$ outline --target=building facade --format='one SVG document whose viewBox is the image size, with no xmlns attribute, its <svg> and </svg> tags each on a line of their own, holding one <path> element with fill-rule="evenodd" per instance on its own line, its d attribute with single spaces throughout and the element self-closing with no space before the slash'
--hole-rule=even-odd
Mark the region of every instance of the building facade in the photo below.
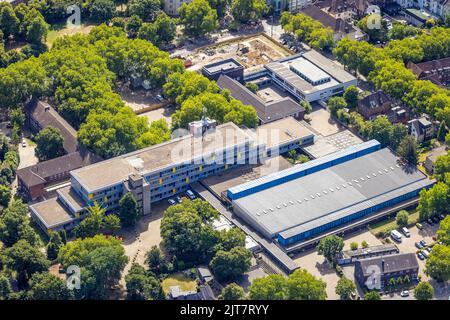
<svg viewBox="0 0 450 320">
<path fill-rule="evenodd" d="M 377 289 L 384 290 L 392 282 L 396 283 L 414 282 L 418 281 L 418 277 L 419 265 L 414 253 L 402 253 L 360 260 L 355 262 L 355 278 L 361 287 L 366 287 L 370 289 Z"/>
<path fill-rule="evenodd" d="M 201 130 L 167 142 L 81 168 L 70 172 L 70 186 L 57 190 L 57 199 L 51 199 L 34 204 L 30 206 L 31 214 L 43 230 L 49 231 L 62 229 L 71 230 L 86 214 L 87 208 L 97 203 L 105 207 L 107 213 L 116 212 L 119 206 L 119 201 L 125 193 L 131 192 L 136 199 L 139 207 L 144 215 L 151 213 L 151 204 L 166 199 L 187 190 L 189 184 L 202 179 L 231 169 L 237 166 L 248 164 L 256 164 L 275 153 L 274 148 L 286 152 L 313 141 L 314 137 L 299 140 L 294 138 L 279 145 L 271 145 L 270 154 L 264 141 L 259 141 L 258 137 L 232 123 L 227 123 L 212 128 L 204 134 Z"/>
</svg>

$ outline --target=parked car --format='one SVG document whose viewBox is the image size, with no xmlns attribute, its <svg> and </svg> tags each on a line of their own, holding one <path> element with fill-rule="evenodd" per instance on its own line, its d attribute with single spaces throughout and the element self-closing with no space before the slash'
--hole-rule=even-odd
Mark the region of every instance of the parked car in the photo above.
<svg viewBox="0 0 450 320">
<path fill-rule="evenodd" d="M 393 239 L 398 242 L 402 242 L 402 235 L 396 230 L 392 230 L 390 234 L 392 238 Z"/>
<path fill-rule="evenodd" d="M 440 219 L 439 221 L 439 218 L 435 216 L 435 217 L 432 218 L 433 222 L 438 223 L 439 223 Z"/>
<path fill-rule="evenodd" d="M 427 243 L 423 240 L 421 240 L 420 243 L 423 247 L 426 247 L 427 245 Z"/>
<path fill-rule="evenodd" d="M 420 249 L 424 248 L 423 247 L 420 242 L 416 242 L 415 244 L 416 248 Z"/>
<path fill-rule="evenodd" d="M 401 230 L 403 234 L 407 237 L 410 237 L 410 233 L 408 229 L 405 227 L 404 226 Z"/>
<path fill-rule="evenodd" d="M 168 203 L 171 205 L 175 205 L 177 203 L 172 199 L 168 199 Z"/>
<path fill-rule="evenodd" d="M 442 221 L 445 217 L 443 214 L 440 214 L 439 217 Z"/>
<path fill-rule="evenodd" d="M 429 253 L 433 252 L 432 251 L 432 248 L 431 247 L 427 247 L 425 250 Z"/>
<path fill-rule="evenodd" d="M 422 250 L 421 252 L 423 256 L 427 259 L 429 256 L 429 252 L 425 250 Z"/>
<path fill-rule="evenodd" d="M 186 193 L 189 198 L 189 199 L 194 200 L 196 197 L 194 193 L 190 190 L 188 189 L 186 192 Z"/>
<path fill-rule="evenodd" d="M 400 297 L 408 297 L 409 295 L 409 291 L 407 290 L 403 290 L 400 295 L 402 296 Z"/>
<path fill-rule="evenodd" d="M 424 229 L 423 228 L 423 225 L 420 223 L 416 223 L 416 227 L 420 230 Z"/>
<path fill-rule="evenodd" d="M 180 196 L 176 196 L 176 200 L 179 204 L 180 202 L 181 204 L 182 200 Z"/>
<path fill-rule="evenodd" d="M 425 259 L 424 255 L 420 252 L 418 252 L 417 255 L 420 260 L 425 260 Z"/>
<path fill-rule="evenodd" d="M 158 94 L 157 96 L 156 94 L 156 99 L 160 102 L 164 101 L 164 97 L 163 99 L 162 95 Z"/>
<path fill-rule="evenodd" d="M 26 147 L 26 143 L 24 139 L 22 142 L 22 147 Z"/>
</svg>

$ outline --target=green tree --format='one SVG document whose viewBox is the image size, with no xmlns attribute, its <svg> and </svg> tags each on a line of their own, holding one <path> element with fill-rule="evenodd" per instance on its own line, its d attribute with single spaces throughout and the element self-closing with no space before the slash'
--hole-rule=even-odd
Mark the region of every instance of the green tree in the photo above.
<svg viewBox="0 0 450 320">
<path fill-rule="evenodd" d="M 304 269 L 298 269 L 291 274 L 287 280 L 287 298 L 290 300 L 325 300 L 327 297 L 326 290 L 326 283 L 322 280 L 315 277 Z"/>
<path fill-rule="evenodd" d="M 444 245 L 449 246 L 450 246 L 450 216 L 446 216 L 440 223 L 440 227 L 438 231 L 437 232 L 437 236 L 440 242 L 441 241 Z"/>
<path fill-rule="evenodd" d="M 28 281 L 34 273 L 47 271 L 50 264 L 43 254 L 38 248 L 32 245 L 25 240 L 20 240 L 11 247 L 4 250 L 5 266 L 17 273 L 17 279 L 20 288 L 24 288 L 27 284 Z"/>
<path fill-rule="evenodd" d="M 255 279 L 252 283 L 249 289 L 249 295 L 250 299 L 255 300 L 285 300 L 287 296 L 287 278 L 277 274 L 273 274 L 262 278 Z"/>
<path fill-rule="evenodd" d="M 161 10 L 162 6 L 162 0 L 132 0 L 128 2 L 127 8 L 129 15 L 134 15 L 139 16 L 142 20 L 147 21 L 153 21 L 158 14 Z"/>
<path fill-rule="evenodd" d="M 64 154 L 64 139 L 58 129 L 50 126 L 43 129 L 37 134 L 35 138 L 37 146 L 36 147 L 35 152 L 40 161 L 44 161 L 58 157 Z"/>
<path fill-rule="evenodd" d="M 382 20 L 381 19 L 381 24 L 380 28 L 373 28 L 369 27 L 370 21 L 369 19 L 370 15 L 366 16 L 358 22 L 358 27 L 362 30 L 367 34 L 368 34 L 371 41 L 383 41 L 387 40 L 387 33 L 388 33 L 386 21 Z"/>
<path fill-rule="evenodd" d="M 139 265 L 134 263 L 128 273 L 125 277 L 128 299 L 133 300 L 164 300 L 164 295 L 161 284 L 158 279 L 148 274 L 143 267 Z"/>
<path fill-rule="evenodd" d="M 40 44 L 44 41 L 46 40 L 49 30 L 49 26 L 45 21 L 43 17 L 39 16 L 38 16 L 32 20 L 29 24 L 26 30 L 26 40 L 32 44 Z"/>
<path fill-rule="evenodd" d="M 134 196 L 129 192 L 122 196 L 122 197 L 119 201 L 119 216 L 123 227 L 127 227 L 135 225 L 140 215 L 140 213 L 137 202 Z"/>
<path fill-rule="evenodd" d="M 351 250 L 357 250 L 358 248 L 358 243 L 357 242 L 354 242 L 350 243 L 350 246 Z"/>
<path fill-rule="evenodd" d="M 244 300 L 245 296 L 244 289 L 235 283 L 231 283 L 224 287 L 221 292 L 220 299 L 225 300 Z"/>
<path fill-rule="evenodd" d="M 125 27 L 125 29 L 129 37 L 135 37 L 140 29 L 143 23 L 142 19 L 138 16 L 140 15 L 133 14 L 127 21 Z"/>
<path fill-rule="evenodd" d="M 359 95 L 359 91 L 357 87 L 355 86 L 349 86 L 345 91 L 343 96 L 347 104 L 350 108 L 355 108 L 357 105 Z"/>
<path fill-rule="evenodd" d="M 208 0 L 208 2 L 212 9 L 216 10 L 218 17 L 220 18 L 224 17 L 227 12 L 229 5 L 230 7 L 231 1 L 232 0 Z"/>
<path fill-rule="evenodd" d="M 116 14 L 116 5 L 113 0 L 93 0 L 88 3 L 88 7 L 89 15 L 90 19 L 96 22 L 106 22 L 112 19 Z"/>
<path fill-rule="evenodd" d="M 414 291 L 414 295 L 417 300 L 430 300 L 433 298 L 434 294 L 434 288 L 427 282 L 421 282 L 415 287 Z"/>
<path fill-rule="evenodd" d="M 9 202 L 11 198 L 11 188 L 5 185 L 0 185 L 0 206 L 7 207 Z"/>
<path fill-rule="evenodd" d="M 396 216 L 396 222 L 398 227 L 405 227 L 408 225 L 408 221 L 409 215 L 407 211 L 406 210 L 402 210 L 398 212 Z"/>
<path fill-rule="evenodd" d="M 381 298 L 380 294 L 376 291 L 370 291 L 366 293 L 364 297 L 364 300 L 381 300 Z"/>
<path fill-rule="evenodd" d="M 4 274 L 2 273 L 0 273 L 0 301 L 3 300 L 8 300 L 9 297 L 12 292 L 13 292 L 10 279 Z"/>
<path fill-rule="evenodd" d="M 442 245 L 435 245 L 432 252 L 426 262 L 426 266 L 425 271 L 426 274 L 434 279 L 439 282 L 447 282 L 450 278 L 450 246 Z"/>
<path fill-rule="evenodd" d="M 449 198 L 449 188 L 446 184 L 442 182 L 437 182 L 433 187 L 428 190 L 422 189 L 420 193 L 418 208 L 421 221 L 431 218 L 440 214 L 445 214 L 448 209 L 447 209 Z"/>
<path fill-rule="evenodd" d="M 138 37 L 150 41 L 155 45 L 159 47 L 164 44 L 169 43 L 175 38 L 176 32 L 176 25 L 175 20 L 171 18 L 164 13 L 160 13 L 156 19 L 153 23 L 143 23 L 139 30 Z"/>
<path fill-rule="evenodd" d="M 256 94 L 259 88 L 257 84 L 251 82 L 247 82 L 245 85 L 247 89 L 248 89 L 252 92 Z"/>
<path fill-rule="evenodd" d="M 239 21 L 241 23 L 247 23 L 251 21 L 258 21 L 264 14 L 268 12 L 269 8 L 264 0 L 232 0 L 231 5 L 231 13 L 235 20 Z"/>
<path fill-rule="evenodd" d="M 368 248 L 369 246 L 368 242 L 365 240 L 364 239 L 361 243 L 362 248 Z"/>
<path fill-rule="evenodd" d="M 445 121 L 441 121 L 437 135 L 437 139 L 442 142 L 446 141 L 445 140 L 445 137 L 447 133 L 446 125 Z"/>
<path fill-rule="evenodd" d="M 82 288 L 77 293 L 76 299 L 102 299 L 106 297 L 108 290 L 116 285 L 121 278 L 121 274 L 128 260 L 122 245 L 122 241 L 114 237 L 107 237 L 103 235 L 97 235 L 91 238 L 77 239 L 61 247 L 58 254 L 58 261 L 66 268 L 71 265 L 78 265 L 81 269 Z"/>
<path fill-rule="evenodd" d="M 119 217 L 115 214 L 109 214 L 105 216 L 104 216 L 102 221 L 101 224 L 101 230 L 104 232 L 108 233 L 112 233 L 120 229 L 121 225 L 121 222 Z"/>
<path fill-rule="evenodd" d="M 66 283 L 58 277 L 49 273 L 45 272 L 43 273 L 36 273 L 31 277 L 30 282 L 30 288 L 27 294 L 28 299 L 33 300 L 67 300 L 73 298 L 73 292 L 69 290 Z"/>
<path fill-rule="evenodd" d="M 20 200 L 14 200 L 10 202 L 8 207 L 4 210 L 3 215 L 0 216 L 0 241 L 7 247 L 11 247 L 20 240 L 24 239 L 28 242 L 34 245 L 38 242 L 38 237 L 35 231 L 30 225 L 30 219 L 28 215 L 28 209 L 27 205 Z"/>
<path fill-rule="evenodd" d="M 344 98 L 343 97 L 335 96 L 336 97 L 332 97 L 328 100 L 327 104 L 330 110 L 330 113 L 335 116 L 337 115 L 337 111 L 347 107 L 347 104 Z"/>
<path fill-rule="evenodd" d="M 92 237 L 98 233 L 101 229 L 106 209 L 104 208 L 96 202 L 94 202 L 94 205 L 87 207 L 87 216 L 80 223 L 80 224 L 75 227 L 74 232 L 75 236 L 81 238 Z"/>
<path fill-rule="evenodd" d="M 166 263 L 165 258 L 160 249 L 156 246 L 152 246 L 152 248 L 147 252 L 146 257 L 146 261 L 149 267 L 149 270 L 155 273 L 156 274 L 158 274 L 164 270 L 166 266 Z"/>
<path fill-rule="evenodd" d="M 210 262 L 210 267 L 212 271 L 219 281 L 225 281 L 235 279 L 243 274 L 248 271 L 251 265 L 251 253 L 246 248 L 242 247 L 236 247 L 228 251 L 219 250 Z"/>
<path fill-rule="evenodd" d="M 3 33 L 4 38 L 7 39 L 12 35 L 12 36 L 17 35 L 20 21 L 19 20 L 16 16 L 14 10 L 13 10 L 11 5 L 3 5 L 0 9 L 0 27 Z"/>
<path fill-rule="evenodd" d="M 197 36 L 206 35 L 218 29 L 219 25 L 218 21 L 217 12 L 211 8 L 207 0 L 194 0 L 188 4 L 184 3 L 178 10 L 180 17 L 180 22 L 184 27 L 184 31 L 187 35 L 196 37 Z"/>
<path fill-rule="evenodd" d="M 339 254 L 342 250 L 344 246 L 344 244 L 343 239 L 335 235 L 331 235 L 321 239 L 317 248 L 319 254 L 324 256 L 329 263 L 334 263 L 336 260 L 337 254 Z"/>
<path fill-rule="evenodd" d="M 215 248 L 219 241 L 219 233 L 212 228 L 210 224 L 212 220 L 218 217 L 218 213 L 207 202 L 197 199 L 193 201 L 185 201 L 182 203 L 168 208 L 164 213 L 160 228 L 164 246 L 170 254 L 177 257 L 178 263 L 181 261 L 191 263 L 201 263 L 209 260 L 215 253 Z"/>
<path fill-rule="evenodd" d="M 337 285 L 335 289 L 336 294 L 338 294 L 342 300 L 346 300 L 350 299 L 352 293 L 355 291 L 356 287 L 353 281 L 350 280 L 345 277 L 341 277 L 338 281 Z"/>
<path fill-rule="evenodd" d="M 15 108 L 10 111 L 10 115 L 11 123 L 12 125 L 18 127 L 20 130 L 24 126 L 26 118 L 26 117 L 22 109 L 20 108 Z"/>
</svg>

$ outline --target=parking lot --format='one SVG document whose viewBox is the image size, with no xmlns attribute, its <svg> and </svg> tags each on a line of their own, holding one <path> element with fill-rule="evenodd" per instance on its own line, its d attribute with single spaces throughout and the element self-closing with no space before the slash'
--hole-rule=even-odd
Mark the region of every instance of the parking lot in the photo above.
<svg viewBox="0 0 450 320">
<path fill-rule="evenodd" d="M 409 238 L 403 235 L 401 243 L 395 242 L 401 252 L 406 253 L 412 253 L 416 254 L 419 249 L 415 247 L 415 243 L 424 240 L 428 245 L 434 242 L 432 238 L 436 233 L 437 229 L 439 228 L 439 224 L 434 224 L 430 226 L 427 222 L 423 223 L 424 229 L 420 231 L 416 226 L 409 228 L 410 236 Z M 426 260 L 417 259 L 419 263 L 419 275 L 422 276 L 422 280 L 428 281 L 430 279 L 424 274 L 425 264 Z"/>
</svg>

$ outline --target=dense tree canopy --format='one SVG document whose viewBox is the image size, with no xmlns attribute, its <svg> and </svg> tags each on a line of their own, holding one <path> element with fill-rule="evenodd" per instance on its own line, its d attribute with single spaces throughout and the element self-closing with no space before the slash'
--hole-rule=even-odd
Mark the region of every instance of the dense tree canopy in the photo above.
<svg viewBox="0 0 450 320">
<path fill-rule="evenodd" d="M 280 22 L 284 30 L 294 34 L 298 40 L 303 41 L 309 43 L 313 47 L 317 49 L 324 50 L 322 49 L 332 48 L 334 42 L 333 39 L 333 29 L 324 27 L 320 22 L 306 15 L 300 13 L 293 15 L 286 11 L 282 13 Z"/>
<path fill-rule="evenodd" d="M 219 250 L 210 262 L 210 266 L 212 271 L 219 281 L 224 281 L 233 280 L 242 275 L 249 270 L 251 264 L 251 260 L 252 254 L 244 247 L 239 246 L 235 247 L 228 251 Z"/>
<path fill-rule="evenodd" d="M 139 16 L 142 20 L 147 21 L 153 21 L 158 14 L 161 10 L 163 1 L 159 0 L 130 0 L 127 6 L 127 8 L 129 15 L 135 15 Z"/>
<path fill-rule="evenodd" d="M 265 0 L 231 0 L 231 13 L 235 20 L 239 21 L 241 23 L 247 23 L 253 21 L 257 21 L 265 14 L 269 11 L 269 7 L 267 5 Z"/>
<path fill-rule="evenodd" d="M 220 299 L 225 300 L 243 300 L 245 297 L 244 289 L 235 283 L 231 283 L 223 288 L 221 292 Z"/>
<path fill-rule="evenodd" d="M 28 299 L 33 300 L 67 300 L 73 298 L 73 292 L 68 289 L 66 282 L 62 280 L 58 277 L 52 274 L 45 272 L 41 273 L 36 273 L 31 277 L 30 282 L 30 288 L 27 294 Z"/>
<path fill-rule="evenodd" d="M 36 155 L 40 161 L 44 161 L 59 157 L 65 153 L 64 148 L 64 139 L 59 129 L 50 126 L 43 129 L 36 135 L 35 139 L 37 145 L 35 151 Z"/>
<path fill-rule="evenodd" d="M 187 35 L 192 36 L 197 36 L 206 35 L 218 29 L 219 25 L 218 21 L 217 12 L 213 9 L 212 9 L 207 0 L 194 0 L 188 4 L 184 3 L 178 10 L 180 17 L 180 22 L 184 27 L 184 31 Z"/>
<path fill-rule="evenodd" d="M 341 252 L 344 246 L 343 239 L 335 235 L 331 235 L 321 239 L 317 248 L 319 254 L 324 256 L 328 262 L 335 262 L 336 260 L 336 255 Z"/>
<path fill-rule="evenodd" d="M 430 300 L 433 298 L 434 294 L 434 288 L 427 282 L 421 282 L 415 287 L 414 291 L 414 295 L 417 300 Z"/>
<path fill-rule="evenodd" d="M 431 277 L 439 282 L 447 282 L 450 278 L 450 246 L 446 245 L 438 245 L 433 246 L 433 250 L 426 262 L 426 266 L 425 273 Z"/>
</svg>

